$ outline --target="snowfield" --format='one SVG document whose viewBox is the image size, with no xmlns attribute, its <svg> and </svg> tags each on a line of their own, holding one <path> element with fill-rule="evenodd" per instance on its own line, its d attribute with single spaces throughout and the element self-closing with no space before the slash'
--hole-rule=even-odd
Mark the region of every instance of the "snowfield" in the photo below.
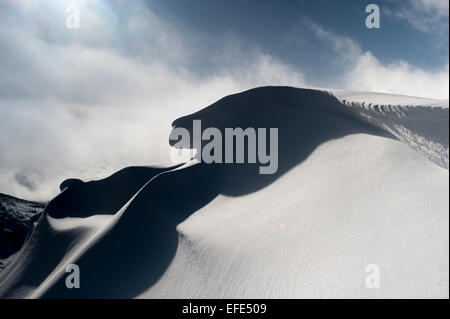
<svg viewBox="0 0 450 319">
<path fill-rule="evenodd" d="M 29 238 L 15 259 L 0 275 L 0 298 L 84 298 L 88 297 L 145 298 L 449 298 L 449 102 L 376 93 L 302 89 L 283 87 L 262 87 L 226 97 L 198 112 L 176 120 L 172 126 L 190 128 L 193 119 L 201 119 L 204 127 L 279 127 L 279 168 L 275 175 L 258 175 L 258 164 L 210 165 L 194 161 L 181 165 L 128 167 L 103 180 L 87 182 L 68 180 L 61 185 L 62 192 L 48 204 Z M 67 265 L 73 263 L 80 267 L 80 288 L 68 289 L 65 284 Z M 373 285 L 374 275 L 379 285 Z"/>
</svg>

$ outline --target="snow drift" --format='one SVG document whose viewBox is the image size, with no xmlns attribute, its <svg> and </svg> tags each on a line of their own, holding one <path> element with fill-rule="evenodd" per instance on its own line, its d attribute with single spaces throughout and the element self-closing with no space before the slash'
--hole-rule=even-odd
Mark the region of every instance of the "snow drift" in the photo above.
<svg viewBox="0 0 450 319">
<path fill-rule="evenodd" d="M 382 94 L 341 91 L 327 91 L 279 87 L 264 87 L 229 96 L 196 113 L 176 120 L 172 125 L 189 129 L 193 119 L 201 119 L 204 127 L 279 127 L 279 168 L 275 175 L 258 175 L 258 166 L 253 164 L 209 165 L 192 161 L 182 166 L 128 167 L 103 180 L 86 182 L 74 179 L 62 182 L 60 194 L 49 203 L 34 230 L 17 257 L 0 275 L 0 297 L 51 298 L 107 297 L 184 298 L 331 298 L 426 297 L 449 298 L 449 247 L 448 102 Z M 80 267 L 82 286 L 78 289 L 66 289 L 66 266 L 72 262 Z M 379 288 L 366 286 L 369 265 L 375 265 L 379 271 Z"/>
</svg>

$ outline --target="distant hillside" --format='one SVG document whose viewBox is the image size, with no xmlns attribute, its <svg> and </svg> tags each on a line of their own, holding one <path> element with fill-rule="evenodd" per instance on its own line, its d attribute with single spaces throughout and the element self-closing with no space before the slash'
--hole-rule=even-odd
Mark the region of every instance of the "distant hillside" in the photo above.
<svg viewBox="0 0 450 319">
<path fill-rule="evenodd" d="M 44 203 L 37 203 L 24 200 L 0 193 L 0 271 L 3 270 L 12 259 L 12 255 L 19 251 L 32 228 L 34 220 L 38 218 L 45 205 Z"/>
</svg>

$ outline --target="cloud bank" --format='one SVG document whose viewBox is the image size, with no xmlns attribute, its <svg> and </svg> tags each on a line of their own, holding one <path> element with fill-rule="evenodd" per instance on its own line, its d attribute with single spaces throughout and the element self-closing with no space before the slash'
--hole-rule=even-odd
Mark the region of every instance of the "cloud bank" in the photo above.
<svg viewBox="0 0 450 319">
<path fill-rule="evenodd" d="M 0 23 L 0 192 L 35 200 L 47 200 L 59 192 L 58 184 L 67 178 L 75 177 L 86 180 L 102 178 L 125 166 L 169 162 L 170 155 L 167 141 L 173 119 L 204 107 L 226 95 L 258 86 L 267 85 L 315 86 L 299 68 L 288 64 L 251 43 L 245 43 L 235 34 L 227 34 L 218 38 L 205 33 L 185 29 L 181 22 L 159 15 L 142 2 L 113 1 L 79 1 L 81 29 L 66 29 L 65 24 L 67 1 L 17 1 L 9 0 L 1 3 Z M 363 51 L 352 39 L 334 34 L 314 25 L 312 31 L 316 37 L 329 44 L 336 57 L 331 63 L 343 64 L 342 74 L 330 76 L 326 86 L 338 88 L 387 92 L 443 98 L 448 98 L 448 67 L 434 72 L 418 69 L 401 60 L 384 66 L 372 53 Z"/>
<path fill-rule="evenodd" d="M 348 37 L 339 35 L 324 29 L 311 21 L 307 21 L 307 27 L 336 54 L 335 61 L 341 65 L 341 74 L 333 80 L 331 86 L 338 88 L 343 88 L 352 90 L 380 92 L 432 98 L 441 99 L 449 99 L 449 65 L 448 63 L 438 70 L 425 70 L 411 65 L 406 61 L 401 60 L 386 64 L 381 63 L 370 51 L 365 51 L 352 39 Z"/>
</svg>

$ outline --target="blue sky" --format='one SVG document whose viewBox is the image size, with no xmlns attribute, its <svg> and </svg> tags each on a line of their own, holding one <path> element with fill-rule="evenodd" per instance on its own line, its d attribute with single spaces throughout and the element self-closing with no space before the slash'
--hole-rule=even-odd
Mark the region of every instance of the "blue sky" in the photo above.
<svg viewBox="0 0 450 319">
<path fill-rule="evenodd" d="M 202 108 L 226 95 L 261 85 L 290 85 L 300 87 L 319 87 L 392 93 L 443 99 L 448 99 L 449 74 L 448 53 L 448 18 L 449 2 L 445 0 L 393 0 L 377 1 L 381 11 L 381 29 L 366 29 L 365 24 L 367 2 L 360 0 L 303 0 L 287 1 L 251 0 L 160 0 L 109 0 L 0 0 L 0 149 L 9 151 L 0 153 L 0 191 L 31 199 L 47 199 L 57 193 L 59 182 L 69 177 L 88 179 L 101 178 L 125 166 L 167 161 L 169 156 L 167 139 L 174 119 Z M 80 28 L 67 28 L 68 8 L 73 3 L 79 10 Z"/>
<path fill-rule="evenodd" d="M 446 7 L 448 11 L 448 2 L 441 0 L 442 5 L 434 4 L 439 1 L 401 1 L 391 0 L 375 2 L 381 9 L 381 29 L 369 29 L 365 27 L 366 12 L 365 7 L 370 3 L 359 0 L 321 0 L 317 1 L 299 0 L 284 1 L 258 0 L 233 0 L 225 1 L 205 0 L 187 1 L 167 0 L 165 1 L 147 1 L 148 5 L 161 15 L 188 29 L 198 32 L 204 32 L 216 37 L 222 37 L 227 34 L 234 34 L 246 41 L 258 46 L 267 52 L 309 73 L 313 73 L 324 68 L 333 57 L 326 43 L 317 39 L 308 26 L 313 23 L 342 37 L 349 37 L 357 43 L 363 51 L 370 51 L 383 63 L 392 63 L 399 60 L 405 60 L 413 66 L 436 71 L 448 62 L 448 12 L 444 13 Z M 415 25 L 422 19 L 422 27 Z M 407 19 L 407 14 L 414 18 Z"/>
</svg>

